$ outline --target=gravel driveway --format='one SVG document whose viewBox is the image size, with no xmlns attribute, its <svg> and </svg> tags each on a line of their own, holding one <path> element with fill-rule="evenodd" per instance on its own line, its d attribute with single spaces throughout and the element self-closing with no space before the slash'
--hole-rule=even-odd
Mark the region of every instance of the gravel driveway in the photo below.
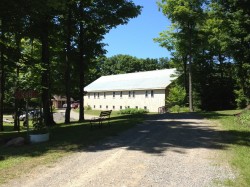
<svg viewBox="0 0 250 187">
<path fill-rule="evenodd" d="M 115 137 L 110 138 L 97 145 L 92 145 L 87 148 L 62 159 L 56 163 L 36 168 L 30 175 L 12 181 L 4 186 L 40 187 L 41 186 L 51 187 L 72 186 L 94 186 L 99 187 L 103 186 L 107 187 L 112 186 L 118 187 L 141 186 L 157 186 L 155 187 L 176 186 L 198 187 L 207 186 L 223 186 L 222 181 L 229 179 L 233 180 L 235 176 L 225 159 L 221 159 L 222 150 L 227 149 L 220 143 L 219 132 L 211 122 L 200 118 L 192 114 L 165 114 L 149 119 L 133 128 Z M 96 129 L 97 132 L 102 129 Z"/>
</svg>

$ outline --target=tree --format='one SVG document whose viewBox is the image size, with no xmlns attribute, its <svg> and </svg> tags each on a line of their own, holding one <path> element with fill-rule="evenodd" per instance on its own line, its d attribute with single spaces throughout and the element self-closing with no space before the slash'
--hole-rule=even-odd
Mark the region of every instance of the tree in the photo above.
<svg viewBox="0 0 250 187">
<path fill-rule="evenodd" d="M 3 43 L 4 39 L 3 24 L 4 24 L 2 19 L 0 16 L 0 42 L 1 40 L 0 45 L 0 131 L 3 131 L 4 130 L 3 125 L 3 108 L 4 92 L 4 52 L 3 48 L 4 50 Z"/>
<path fill-rule="evenodd" d="M 239 87 L 236 90 L 236 95 L 238 98 L 238 102 L 240 98 L 244 99 L 240 103 L 244 103 L 242 106 L 249 104 L 250 96 L 250 51 L 249 47 L 250 39 L 250 9 L 249 11 L 250 1 L 244 1 L 228 0 L 224 1 L 218 0 L 213 2 L 217 4 L 217 11 L 220 11 L 224 15 L 228 22 L 227 34 L 229 35 L 230 39 L 229 46 L 229 50 L 230 54 L 233 58 L 236 63 L 236 68 L 237 74 L 235 78 Z"/>
<path fill-rule="evenodd" d="M 65 115 L 65 123 L 70 123 L 70 119 L 71 103 L 71 92 L 70 94 L 71 86 L 70 76 L 71 74 L 71 65 L 69 57 L 70 59 L 71 46 L 72 28 L 73 24 L 72 23 L 72 4 L 69 2 L 67 5 L 67 15 L 66 38 L 66 50 L 65 59 L 66 65 L 65 76 L 65 80 L 66 100 L 67 105 Z"/>
<path fill-rule="evenodd" d="M 171 68 L 172 66 L 170 62 L 167 58 L 153 59 L 148 58 L 144 59 L 139 58 L 128 55 L 124 55 L 120 54 L 108 58 L 106 57 L 98 59 L 97 58 L 97 62 L 98 72 L 93 73 L 98 75 L 98 77 L 94 76 L 94 77 L 89 83 L 93 81 L 97 78 L 101 76 L 107 75 L 111 75 L 129 73 L 143 71 L 149 71 L 159 69 Z"/>
<path fill-rule="evenodd" d="M 193 111 L 193 94 L 192 96 L 193 88 L 193 79 L 192 75 L 193 71 L 192 68 L 193 60 L 195 59 L 196 47 L 196 40 L 198 32 L 197 32 L 199 25 L 204 18 L 203 11 L 202 5 L 203 7 L 204 1 L 202 0 L 196 1 L 170 0 L 162 0 L 159 5 L 165 15 L 172 21 L 173 25 L 173 31 L 176 33 L 170 33 L 175 36 L 176 42 L 171 46 L 182 46 L 179 44 L 184 43 L 186 47 L 182 53 L 181 51 L 181 55 L 184 60 L 188 60 L 188 68 L 189 90 L 189 107 L 190 111 Z M 186 64 L 184 64 L 184 69 L 186 69 Z"/>
<path fill-rule="evenodd" d="M 100 42 L 103 38 L 103 36 L 107 33 L 114 27 L 121 24 L 125 24 L 132 18 L 136 17 L 140 13 L 141 7 L 135 5 L 132 1 L 122 0 L 115 1 L 109 0 L 101 0 L 93 2 L 87 1 L 80 2 L 78 6 L 79 14 L 79 18 L 78 22 L 79 28 L 79 38 L 78 42 L 79 54 L 80 58 L 79 59 L 79 98 L 80 104 L 79 121 L 82 121 L 84 119 L 83 112 L 84 100 L 83 102 L 84 84 L 84 75 L 85 77 L 84 71 L 87 66 L 87 62 L 95 57 L 97 51 L 93 50 L 91 51 L 85 50 L 89 47 L 93 49 L 96 46 L 100 46 Z"/>
</svg>

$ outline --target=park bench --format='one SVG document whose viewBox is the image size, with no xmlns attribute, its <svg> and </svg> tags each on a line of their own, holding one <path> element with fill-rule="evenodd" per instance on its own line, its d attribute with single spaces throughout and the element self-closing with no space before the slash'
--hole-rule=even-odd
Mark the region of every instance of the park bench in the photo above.
<svg viewBox="0 0 250 187">
<path fill-rule="evenodd" d="M 15 122 L 8 119 L 3 119 L 3 122 L 9 123 L 13 123 Z"/>
<path fill-rule="evenodd" d="M 100 127 L 104 126 L 103 125 L 103 121 L 107 121 L 107 122 L 110 127 L 110 117 L 112 110 L 109 110 L 105 111 L 101 111 L 99 117 L 94 117 L 90 119 L 90 121 L 91 129 L 94 125 L 98 125 Z"/>
</svg>

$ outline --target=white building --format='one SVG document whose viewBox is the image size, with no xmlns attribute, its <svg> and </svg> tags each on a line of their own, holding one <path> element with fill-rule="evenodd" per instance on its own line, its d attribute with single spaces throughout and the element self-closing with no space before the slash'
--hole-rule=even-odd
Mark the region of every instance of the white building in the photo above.
<svg viewBox="0 0 250 187">
<path fill-rule="evenodd" d="M 166 95 L 167 93 L 167 88 L 171 83 L 171 82 L 177 78 L 176 69 L 164 69 L 162 70 L 157 70 L 144 72 L 140 72 L 124 74 L 105 76 L 103 76 L 93 82 L 84 88 L 87 93 L 84 97 L 85 106 L 88 105 L 94 110 L 118 110 L 128 108 L 140 108 L 149 110 L 151 112 L 157 112 L 160 107 L 165 106 Z"/>
</svg>

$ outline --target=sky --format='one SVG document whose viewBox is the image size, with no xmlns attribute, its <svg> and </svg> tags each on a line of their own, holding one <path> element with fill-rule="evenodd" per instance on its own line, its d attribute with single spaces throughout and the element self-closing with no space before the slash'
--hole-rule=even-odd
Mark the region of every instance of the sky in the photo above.
<svg viewBox="0 0 250 187">
<path fill-rule="evenodd" d="M 170 23 L 168 19 L 164 16 L 162 12 L 159 11 L 155 0 L 134 0 L 134 4 L 143 6 L 141 14 L 137 17 L 129 20 L 128 24 L 119 26 L 113 29 L 107 34 L 105 36 L 103 42 L 107 44 L 105 48 L 107 51 L 106 56 L 109 57 L 119 54 L 129 55 L 134 56 L 138 58 L 155 58 L 170 57 L 170 53 L 166 49 L 159 46 L 159 44 L 154 42 L 152 39 L 158 37 L 160 32 L 167 30 Z"/>
</svg>

